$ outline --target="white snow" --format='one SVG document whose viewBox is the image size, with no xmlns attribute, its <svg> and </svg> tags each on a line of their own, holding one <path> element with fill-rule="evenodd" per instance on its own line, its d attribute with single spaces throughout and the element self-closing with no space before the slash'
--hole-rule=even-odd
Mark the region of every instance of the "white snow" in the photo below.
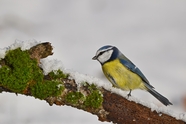
<svg viewBox="0 0 186 124">
<path fill-rule="evenodd" d="M 79 72 L 75 72 L 71 70 L 67 70 L 69 71 L 66 71 L 66 73 L 69 73 L 71 77 L 71 78 L 75 79 L 76 83 L 81 84 L 81 83 L 86 81 L 86 82 L 95 84 L 96 85 L 99 87 L 102 87 L 106 89 L 107 90 L 120 95 L 129 100 L 143 105 L 151 109 L 151 111 L 156 111 L 161 116 L 162 114 L 160 113 L 163 113 L 171 116 L 177 118 L 175 119 L 186 121 L 186 117 L 185 113 L 177 113 L 173 111 L 169 108 L 169 106 L 158 107 L 158 106 L 153 103 L 149 102 L 146 102 L 137 98 L 133 96 L 131 96 L 128 98 L 127 94 L 129 94 L 125 91 L 123 91 L 117 88 L 113 87 L 112 87 L 111 83 L 105 82 L 97 78 L 90 76 L 78 73 Z"/>
<path fill-rule="evenodd" d="M 3 48 L 2 50 L 0 47 L 0 60 L 4 58 L 6 54 L 7 48 Z"/>
<path fill-rule="evenodd" d="M 46 75 L 53 70 L 55 70 L 55 71 L 59 69 L 62 70 L 64 69 L 62 62 L 56 59 L 52 59 L 44 58 L 45 59 L 41 59 L 40 63 L 41 61 L 40 67 L 43 68 L 44 74 Z"/>
<path fill-rule="evenodd" d="M 59 90 L 60 88 L 60 87 L 64 86 L 62 84 L 58 84 L 57 86 Z"/>
<path fill-rule="evenodd" d="M 8 47 L 7 47 L 1 49 L 0 47 L 0 60 L 4 58 L 6 54 L 7 51 L 16 49 L 17 48 L 21 48 L 21 50 L 27 50 L 36 45 L 40 43 L 41 42 L 39 42 L 35 40 L 30 40 L 26 41 L 16 40 L 13 44 Z"/>
<path fill-rule="evenodd" d="M 37 41 L 33 39 L 34 40 L 23 41 L 19 40 L 15 40 L 15 43 L 14 43 L 7 48 L 7 50 L 13 50 L 20 47 L 21 49 L 21 50 L 25 51 L 23 50 L 27 50 L 36 45 L 40 43 L 40 42 Z"/>
<path fill-rule="evenodd" d="M 186 112 L 184 113 L 180 113 L 178 117 L 176 118 L 182 120 L 186 122 Z"/>
</svg>

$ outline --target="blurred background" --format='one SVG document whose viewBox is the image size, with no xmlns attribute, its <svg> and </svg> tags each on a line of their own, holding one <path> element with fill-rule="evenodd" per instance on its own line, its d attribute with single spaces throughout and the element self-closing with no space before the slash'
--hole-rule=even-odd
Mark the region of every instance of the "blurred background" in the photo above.
<svg viewBox="0 0 186 124">
<path fill-rule="evenodd" d="M 24 41 L 27 40 L 50 41 L 54 47 L 54 55 L 49 58 L 54 58 L 62 61 L 65 68 L 70 69 L 105 80 L 105 83 L 109 83 L 103 75 L 100 64 L 96 61 L 91 60 L 98 48 L 104 45 L 109 44 L 117 46 L 129 59 L 138 66 L 158 92 L 167 97 L 174 105 L 167 108 L 176 113 L 181 113 L 186 111 L 186 0 L 164 0 L 158 1 L 154 0 L 150 1 L 146 0 L 135 1 L 131 0 L 129 1 L 119 0 L 115 1 L 111 0 L 63 0 L 59 1 L 43 0 L 32 1 L 18 0 L 14 1 L 8 0 L 0 0 L 0 48 L 4 48 L 14 43 L 16 39 Z M 55 105 L 51 107 L 44 101 L 37 100 L 31 97 L 6 93 L 0 93 L 0 123 L 5 124 L 65 124 L 105 124 L 97 120 L 97 117 L 81 110 L 66 106 L 61 107 Z M 148 93 L 140 90 L 134 90 L 131 95 L 148 102 L 152 102 L 159 106 L 163 106 L 161 103 Z"/>
</svg>

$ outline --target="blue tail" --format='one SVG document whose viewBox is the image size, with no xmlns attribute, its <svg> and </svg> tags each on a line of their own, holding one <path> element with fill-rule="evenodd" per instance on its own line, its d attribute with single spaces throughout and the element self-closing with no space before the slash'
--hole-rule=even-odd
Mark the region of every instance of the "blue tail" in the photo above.
<svg viewBox="0 0 186 124">
<path fill-rule="evenodd" d="M 166 106 L 168 105 L 172 105 L 172 103 L 166 98 L 153 89 L 149 86 L 148 85 L 147 83 L 146 85 L 147 91 L 160 101 L 160 102 Z"/>
</svg>

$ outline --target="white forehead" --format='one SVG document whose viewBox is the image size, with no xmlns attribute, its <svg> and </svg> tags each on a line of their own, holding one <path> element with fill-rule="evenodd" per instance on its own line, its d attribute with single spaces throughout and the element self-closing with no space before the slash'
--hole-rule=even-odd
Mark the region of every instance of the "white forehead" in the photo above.
<svg viewBox="0 0 186 124">
<path fill-rule="evenodd" d="M 98 55 L 102 52 L 111 50 L 113 47 L 114 46 L 112 46 L 105 48 L 103 47 L 99 49 L 96 53 L 96 55 Z"/>
</svg>

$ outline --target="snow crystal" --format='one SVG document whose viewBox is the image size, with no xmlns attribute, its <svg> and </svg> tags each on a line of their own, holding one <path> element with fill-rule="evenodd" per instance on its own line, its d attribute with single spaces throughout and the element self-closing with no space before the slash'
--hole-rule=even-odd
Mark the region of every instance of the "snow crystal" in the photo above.
<svg viewBox="0 0 186 124">
<path fill-rule="evenodd" d="M 59 84 L 57 86 L 59 90 L 63 85 L 61 84 Z"/>
</svg>

